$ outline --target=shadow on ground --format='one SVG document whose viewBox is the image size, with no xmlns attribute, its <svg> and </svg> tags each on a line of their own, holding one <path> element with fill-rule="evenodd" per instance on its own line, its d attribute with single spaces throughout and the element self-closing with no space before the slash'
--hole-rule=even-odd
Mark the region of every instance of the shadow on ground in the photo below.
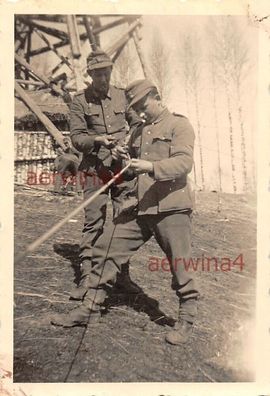
<svg viewBox="0 0 270 396">
<path fill-rule="evenodd" d="M 150 320 L 161 326 L 169 326 L 173 327 L 175 323 L 174 319 L 166 315 L 159 307 L 159 302 L 147 295 L 139 285 L 132 280 L 132 283 L 138 291 L 135 293 L 132 287 L 128 285 L 127 287 L 119 280 L 112 289 L 108 292 L 108 296 L 104 305 L 105 309 L 104 314 L 106 314 L 111 306 L 127 306 L 135 310 L 140 313 L 144 313 L 148 315 Z M 55 253 L 70 261 L 72 269 L 74 270 L 75 282 L 78 286 L 80 278 L 80 269 L 79 246 L 78 244 L 56 243 L 53 245 Z"/>
</svg>

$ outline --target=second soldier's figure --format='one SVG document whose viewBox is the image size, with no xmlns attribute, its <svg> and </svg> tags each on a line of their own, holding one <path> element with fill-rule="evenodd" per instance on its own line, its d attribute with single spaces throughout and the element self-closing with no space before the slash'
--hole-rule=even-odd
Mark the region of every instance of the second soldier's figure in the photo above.
<svg viewBox="0 0 270 396">
<path fill-rule="evenodd" d="M 85 176 L 79 180 L 84 180 L 84 198 L 86 199 L 93 194 L 119 170 L 119 164 L 112 159 L 111 150 L 116 144 L 125 140 L 128 132 L 128 125 L 135 125 L 138 119 L 133 111 L 127 111 L 127 102 L 124 90 L 110 85 L 113 63 L 107 54 L 101 50 L 97 50 L 89 55 L 87 62 L 87 70 L 92 79 L 92 83 L 89 87 L 75 95 L 70 112 L 70 121 L 71 139 L 74 146 L 79 152 L 84 154 L 78 170 Z M 81 281 L 79 287 L 72 290 L 71 297 L 78 300 L 82 299 L 88 288 L 88 279 L 91 268 L 92 248 L 98 238 L 102 233 L 105 220 L 109 192 L 113 203 L 114 212 L 116 213 L 120 195 L 124 193 L 125 185 L 113 185 L 110 190 L 99 195 L 92 204 L 85 209 L 85 219 L 80 248 L 81 270 Z M 135 288 L 128 275 L 128 265 L 126 265 L 122 274 L 121 284 L 128 287 L 132 292 L 132 287 Z"/>
</svg>

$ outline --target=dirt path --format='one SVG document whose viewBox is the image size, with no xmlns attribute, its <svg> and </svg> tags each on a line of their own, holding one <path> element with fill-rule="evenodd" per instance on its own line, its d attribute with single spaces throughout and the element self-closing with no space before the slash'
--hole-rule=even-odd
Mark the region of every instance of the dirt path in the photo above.
<svg viewBox="0 0 270 396">
<path fill-rule="evenodd" d="M 83 218 L 82 214 L 64 227 L 56 236 L 45 243 L 36 251 L 16 266 L 15 271 L 14 363 L 14 382 L 23 382 L 200 382 L 253 381 L 252 336 L 254 325 L 256 261 L 256 204 L 254 199 L 224 194 L 219 197 L 216 193 L 198 193 L 196 210 L 193 220 L 193 257 L 199 263 L 197 271 L 193 271 L 199 285 L 202 296 L 200 302 L 198 318 L 191 341 L 183 347 L 174 347 L 164 343 L 164 334 L 177 314 L 177 300 L 170 286 L 170 274 L 162 270 L 151 272 L 148 267 L 150 257 L 162 257 L 163 253 L 152 239 L 132 258 L 131 269 L 132 278 L 142 289 L 140 296 L 127 295 L 116 289 L 105 303 L 111 309 L 103 315 L 101 323 L 87 329 L 81 328 L 64 329 L 51 326 L 49 322 L 50 315 L 54 312 L 65 312 L 77 305 L 68 299 L 68 294 L 74 283 L 78 261 L 78 246 Z M 38 191 L 27 191 L 19 188 L 15 193 L 15 243 L 17 253 L 62 217 L 81 200 L 77 197 L 60 197 Z M 216 257 L 217 268 L 211 260 L 209 272 L 206 265 L 203 272 L 201 264 L 208 257 Z M 240 254 L 244 262 L 243 270 L 239 265 L 241 257 L 228 271 L 228 259 L 235 260 Z M 74 360 L 79 345 L 79 350 Z"/>
</svg>

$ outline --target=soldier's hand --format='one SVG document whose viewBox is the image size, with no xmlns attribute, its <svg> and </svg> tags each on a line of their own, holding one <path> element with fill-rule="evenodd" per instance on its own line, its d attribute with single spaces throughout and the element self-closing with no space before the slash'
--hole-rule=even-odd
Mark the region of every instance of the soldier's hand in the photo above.
<svg viewBox="0 0 270 396">
<path fill-rule="evenodd" d="M 135 173 L 139 174 L 146 173 L 152 173 L 154 169 L 153 167 L 153 163 L 149 161 L 138 159 L 131 159 L 131 164 L 130 166 L 133 170 L 134 168 Z"/>
<path fill-rule="evenodd" d="M 117 145 L 111 150 L 112 157 L 113 159 L 118 160 L 120 159 L 127 160 L 129 159 L 128 152 L 128 148 L 127 146 Z"/>
<path fill-rule="evenodd" d="M 99 144 L 101 146 L 103 146 L 109 149 L 113 148 L 115 146 L 116 140 L 114 136 L 109 135 L 98 136 L 95 138 L 95 142 Z"/>
<path fill-rule="evenodd" d="M 65 147 L 64 151 L 66 152 L 70 151 L 69 150 L 72 146 L 71 139 L 68 137 L 64 137 L 63 141 L 65 146 Z"/>
</svg>

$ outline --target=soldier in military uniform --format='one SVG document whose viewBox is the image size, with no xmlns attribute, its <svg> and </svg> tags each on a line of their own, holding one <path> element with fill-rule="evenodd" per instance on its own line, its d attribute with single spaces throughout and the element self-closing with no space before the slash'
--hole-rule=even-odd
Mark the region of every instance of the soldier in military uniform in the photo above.
<svg viewBox="0 0 270 396">
<path fill-rule="evenodd" d="M 112 160 L 111 149 L 118 143 L 124 141 L 129 130 L 128 125 L 134 125 L 139 120 L 133 111 L 127 111 L 127 102 L 124 90 L 110 85 L 110 81 L 113 63 L 107 54 L 101 50 L 97 50 L 89 55 L 87 62 L 87 70 L 92 79 L 92 84 L 82 91 L 76 94 L 71 105 L 70 116 L 71 139 L 74 147 L 84 155 L 78 170 L 84 174 L 84 178 L 80 178 L 84 184 L 84 194 L 85 200 L 94 193 L 116 173 L 120 170 L 119 162 Z M 92 248 L 98 238 L 102 233 L 105 220 L 108 200 L 108 190 L 99 195 L 97 199 L 85 209 L 85 219 L 80 248 L 81 268 L 81 281 L 79 287 L 72 291 L 71 297 L 75 299 L 82 299 L 88 288 L 87 283 L 91 266 Z M 121 195 L 127 187 L 115 185 L 109 190 L 115 213 Z M 123 286 L 128 286 L 130 290 L 136 286 L 129 281 L 128 266 L 123 267 L 121 282 Z"/>
<path fill-rule="evenodd" d="M 154 235 L 159 245 L 166 255 L 172 275 L 172 287 L 176 292 L 179 299 L 179 316 L 174 329 L 166 334 L 166 341 L 177 345 L 186 342 L 190 336 L 197 311 L 197 301 L 199 293 L 190 272 L 184 270 L 183 260 L 189 260 L 191 253 L 191 222 L 190 218 L 193 202 L 191 193 L 187 181 L 187 175 L 192 170 L 193 160 L 194 132 L 187 118 L 183 116 L 171 114 L 163 105 L 155 86 L 149 80 L 139 80 L 130 85 L 126 90 L 130 101 L 129 107 L 134 109 L 142 118 L 142 123 L 134 130 L 129 142 L 129 152 L 132 159 L 130 169 L 137 177 L 137 186 L 136 190 L 137 206 L 135 211 L 133 204 L 131 210 L 119 215 L 98 240 L 93 250 L 93 267 L 90 277 L 89 288 L 82 305 L 68 314 L 59 315 L 52 319 L 52 324 L 70 327 L 80 324 L 88 324 L 98 319 L 101 306 L 107 294 L 107 288 L 114 284 L 116 277 L 122 266 L 135 251 Z M 114 153 L 115 157 L 126 158 L 126 149 L 117 146 Z"/>
</svg>

